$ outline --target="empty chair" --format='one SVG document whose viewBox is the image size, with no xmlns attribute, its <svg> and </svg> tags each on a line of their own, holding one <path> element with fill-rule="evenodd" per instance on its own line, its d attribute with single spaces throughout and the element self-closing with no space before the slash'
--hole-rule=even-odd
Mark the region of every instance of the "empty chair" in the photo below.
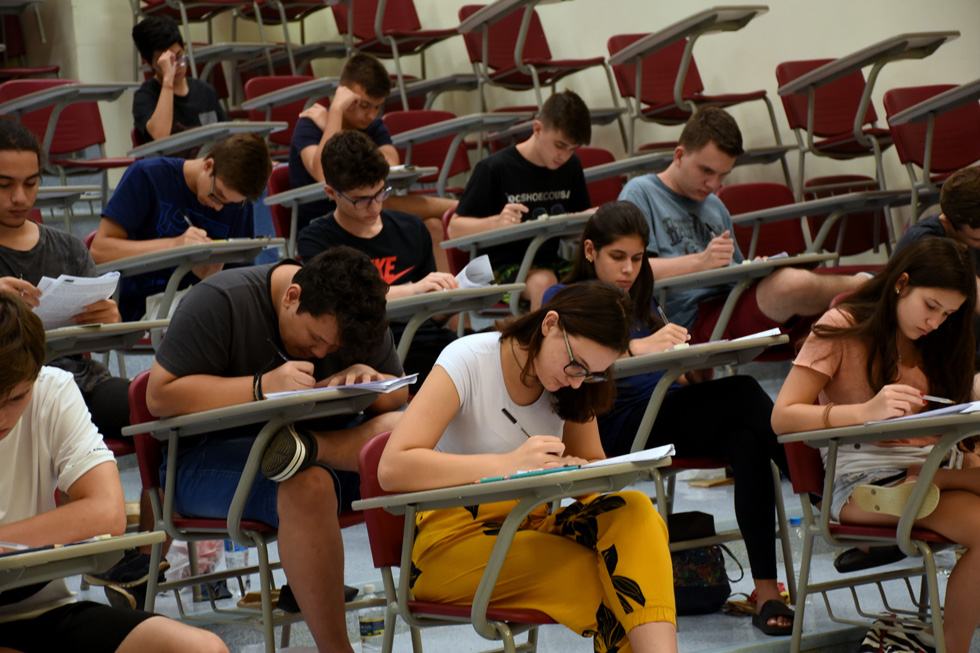
<svg viewBox="0 0 980 653">
<path fill-rule="evenodd" d="M 454 152 L 450 150 L 455 136 L 449 135 L 427 141 L 415 143 L 409 148 L 398 148 L 399 159 L 405 163 L 421 167 L 434 166 L 441 171 L 448 167 L 447 179 L 456 175 L 466 173 L 471 169 L 465 147 L 458 147 Z M 434 110 L 415 110 L 386 113 L 382 118 L 392 137 L 404 132 L 454 118 L 455 114 L 448 111 Z M 439 172 L 418 179 L 420 184 L 435 184 L 439 176 Z M 462 192 L 462 188 L 445 188 L 446 192 L 458 194 Z"/>
<path fill-rule="evenodd" d="M 291 209 L 280 204 L 269 206 L 273 221 L 276 237 L 289 239 L 291 232 Z M 289 168 L 287 164 L 281 164 L 274 167 L 268 182 L 267 195 L 270 196 L 291 190 L 289 178 Z"/>
<path fill-rule="evenodd" d="M 881 152 L 891 146 L 892 138 L 888 131 L 876 126 L 877 115 L 871 102 L 862 119 L 856 119 L 865 87 L 863 72 L 857 71 L 813 90 L 812 95 L 798 94 L 781 96 L 789 126 L 794 130 L 799 150 L 799 177 L 802 188 L 805 177 L 805 157 L 806 153 L 841 160 L 870 156 L 874 159 L 877 187 L 886 188 Z M 835 60 L 831 58 L 783 62 L 776 67 L 776 77 L 780 86 Z M 809 104 L 813 102 L 813 119 L 808 119 Z"/>
<path fill-rule="evenodd" d="M 299 113 L 303 110 L 307 100 L 304 98 L 266 110 L 248 110 L 248 119 L 252 121 L 282 121 L 288 124 L 287 128 L 269 135 L 270 143 L 280 146 L 286 150 L 272 152 L 274 158 L 288 157 L 288 152 L 294 130 L 299 118 Z M 247 100 L 291 86 L 314 80 L 313 76 L 264 76 L 251 78 L 245 83 L 245 96 Z M 320 99 L 322 103 L 328 104 L 329 100 Z"/>
<path fill-rule="evenodd" d="M 835 252 L 840 256 L 851 256 L 871 250 L 877 253 L 881 245 L 885 246 L 887 253 L 891 252 L 891 241 L 887 213 L 883 210 L 860 213 L 851 213 L 843 216 L 829 231 L 824 243 L 824 249 Z M 860 175 L 834 175 L 808 180 L 804 186 L 804 199 L 809 200 L 855 192 L 877 190 L 878 186 L 874 179 Z M 811 236 L 815 236 L 819 231 L 826 217 L 822 215 L 807 217 Z"/>
<path fill-rule="evenodd" d="M 262 26 L 271 24 L 281 26 L 284 40 L 283 47 L 279 52 L 285 54 L 287 62 L 284 70 L 279 69 L 284 67 L 276 64 L 282 59 L 273 53 L 275 74 L 304 74 L 309 62 L 316 58 L 346 57 L 350 50 L 350 41 L 328 41 L 306 44 L 305 18 L 331 5 L 325 0 L 263 0 L 257 5 L 242 4 L 234 14 L 232 33 L 237 35 L 236 22 L 239 17 L 254 20 Z M 300 41 L 299 46 L 293 43 L 289 27 L 290 23 L 300 23 Z M 260 29 L 260 33 L 264 33 L 264 29 Z"/>
<path fill-rule="evenodd" d="M 784 184 L 763 182 L 726 185 L 719 189 L 717 196 L 725 205 L 732 216 L 795 203 L 795 198 L 792 190 Z M 803 230 L 803 226 L 800 220 L 782 220 L 761 225 L 758 241 L 755 254 L 759 256 L 770 256 L 784 252 L 793 255 L 806 251 L 807 245 Z M 733 224 L 733 234 L 742 252 L 748 252 L 754 228 Z"/>
<path fill-rule="evenodd" d="M 923 190 L 938 191 L 940 182 L 958 169 L 976 164 L 980 159 L 980 102 L 975 101 L 934 117 L 931 134 L 927 120 L 916 124 L 889 125 L 899 159 L 905 165 L 913 192 L 914 221 L 918 213 L 918 195 Z M 885 93 L 883 101 L 888 118 L 932 97 L 956 87 L 952 85 L 931 85 L 891 89 Z M 916 172 L 916 167 L 922 171 L 921 180 Z"/>
</svg>

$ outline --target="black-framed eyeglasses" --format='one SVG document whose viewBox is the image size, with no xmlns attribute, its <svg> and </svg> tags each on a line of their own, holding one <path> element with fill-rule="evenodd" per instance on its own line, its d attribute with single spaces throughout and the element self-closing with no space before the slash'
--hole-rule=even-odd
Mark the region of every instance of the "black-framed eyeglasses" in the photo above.
<svg viewBox="0 0 980 653">
<path fill-rule="evenodd" d="M 208 199 L 219 204 L 223 207 L 228 204 L 234 204 L 215 195 L 215 185 L 216 173 L 212 170 L 209 194 Z M 240 207 L 244 207 L 245 203 L 245 199 L 239 203 L 237 203 Z"/>
<path fill-rule="evenodd" d="M 561 325 L 564 340 L 569 357 L 570 362 L 564 366 L 563 370 L 566 375 L 576 378 L 583 378 L 583 383 L 600 383 L 609 380 L 605 375 L 593 373 L 576 361 L 572 352 L 566 332 L 563 325 Z"/>
<path fill-rule="evenodd" d="M 355 200 L 348 197 L 339 191 L 336 191 L 339 196 L 353 205 L 354 209 L 363 210 L 368 208 L 372 202 L 376 201 L 380 203 L 383 202 L 389 198 L 393 190 L 391 186 L 386 186 L 376 194 L 372 196 Z"/>
</svg>

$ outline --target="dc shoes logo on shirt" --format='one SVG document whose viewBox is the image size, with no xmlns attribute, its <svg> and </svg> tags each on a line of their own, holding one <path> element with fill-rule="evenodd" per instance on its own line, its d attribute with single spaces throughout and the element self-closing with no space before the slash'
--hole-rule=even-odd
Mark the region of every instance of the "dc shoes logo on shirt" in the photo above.
<svg viewBox="0 0 980 653">
<path fill-rule="evenodd" d="M 553 191 L 529 192 L 507 195 L 508 203 L 519 203 L 523 204 L 567 200 L 571 197 L 571 190 L 551 190 Z"/>
<path fill-rule="evenodd" d="M 373 259 L 373 262 L 377 268 L 381 277 L 389 286 L 394 285 L 399 279 L 413 270 L 414 265 L 398 273 L 395 272 L 395 267 L 397 260 L 397 256 L 391 256 Z"/>
</svg>

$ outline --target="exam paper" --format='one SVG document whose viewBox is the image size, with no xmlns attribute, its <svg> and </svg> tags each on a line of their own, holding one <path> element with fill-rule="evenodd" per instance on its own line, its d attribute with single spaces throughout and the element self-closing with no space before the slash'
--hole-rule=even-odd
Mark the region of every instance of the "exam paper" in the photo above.
<svg viewBox="0 0 980 653">
<path fill-rule="evenodd" d="M 353 391 L 352 394 L 363 394 L 367 392 L 373 392 L 388 393 L 414 383 L 417 379 L 418 373 L 402 377 L 391 379 L 339 386 L 315 388 L 303 390 L 282 392 L 266 394 L 264 398 L 269 399 L 319 392 L 328 389 L 344 391 Z"/>
<path fill-rule="evenodd" d="M 46 330 L 75 325 L 71 317 L 83 312 L 84 307 L 102 300 L 111 298 L 118 284 L 119 272 L 113 271 L 98 277 L 80 277 L 62 274 L 57 279 L 42 277 L 37 287 L 41 292 L 40 305 L 33 310 L 40 317 Z"/>
<path fill-rule="evenodd" d="M 488 286 L 493 282 L 494 278 L 488 255 L 481 255 L 468 263 L 456 276 L 460 288 L 472 288 Z"/>
<path fill-rule="evenodd" d="M 605 466 L 610 465 L 627 462 L 639 462 L 656 460 L 675 455 L 675 449 L 673 444 L 669 444 L 649 449 L 595 461 L 581 466 L 582 469 Z"/>
</svg>

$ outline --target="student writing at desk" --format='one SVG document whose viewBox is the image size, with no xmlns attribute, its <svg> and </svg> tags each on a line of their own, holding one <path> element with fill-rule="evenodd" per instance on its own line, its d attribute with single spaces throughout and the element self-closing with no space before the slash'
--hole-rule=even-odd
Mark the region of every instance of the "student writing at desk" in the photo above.
<svg viewBox="0 0 980 653">
<path fill-rule="evenodd" d="M 657 279 L 661 279 L 720 268 L 744 260 L 731 234 L 731 218 L 726 208 L 714 194 L 734 166 L 736 158 L 743 153 L 741 133 L 733 117 L 718 107 L 705 107 L 689 119 L 682 132 L 671 165 L 664 172 L 636 177 L 627 183 L 619 198 L 635 203 L 647 218 L 651 233 L 649 262 Z M 811 321 L 806 317 L 820 315 L 838 294 L 855 290 L 867 279 L 864 275 L 817 274 L 803 269 L 784 266 L 750 287 L 740 296 L 722 338 L 734 338 L 778 327 L 795 339 L 806 335 Z M 709 340 L 732 285 L 726 285 L 671 292 L 664 307 L 673 319 L 690 330 L 693 343 Z"/>
<path fill-rule="evenodd" d="M 977 296 L 974 264 L 964 248 L 950 239 L 932 238 L 913 243 L 891 258 L 885 268 L 863 287 L 820 318 L 800 352 L 776 400 L 772 418 L 773 427 L 778 434 L 859 424 L 917 413 L 928 406 L 924 393 L 962 402 L 971 399 L 974 345 L 971 321 Z M 968 548 L 953 569 L 946 588 L 944 622 L 946 650 L 952 653 L 966 653 L 980 621 L 980 606 L 975 599 L 980 573 L 980 471 L 975 451 L 976 437 L 959 444 L 965 451 L 963 469 L 939 469 L 915 525 L 932 530 Z M 914 479 L 939 435 L 842 446 L 838 453 L 833 497 L 824 497 L 824 509 L 830 510 L 831 518 L 845 524 L 896 525 Z"/>
<path fill-rule="evenodd" d="M 126 523 L 123 492 L 113 457 L 90 419 L 70 373 L 42 365 L 45 358 L 45 335 L 41 321 L 18 296 L 0 291 L 0 427 L 0 540 L 36 547 L 74 542 L 105 534 L 122 535 Z M 84 650 L 99 653 L 177 653 L 185 651 L 225 653 L 229 651 L 216 635 L 144 611 L 120 609 L 88 601 L 76 601 L 62 579 L 0 592 L 0 651 Z"/>
<path fill-rule="evenodd" d="M 379 463 L 379 481 L 387 491 L 400 492 L 471 483 L 483 478 L 604 458 L 594 416 L 610 405 L 614 388 L 607 378 L 609 367 L 628 346 L 629 300 L 622 291 L 595 281 L 564 288 L 547 305 L 492 332 L 463 337 L 448 346 L 394 430 Z M 545 505 L 535 510 L 514 537 L 490 603 L 491 607 L 534 608 L 581 634 L 594 636 L 596 650 L 667 652 L 677 650 L 672 576 L 664 523 L 645 494 L 633 491 L 588 496 L 549 515 Z M 491 528 L 503 521 L 515 502 L 503 502 L 420 513 L 413 557 L 412 591 L 418 600 L 470 604 L 495 541 Z M 636 587 L 634 592 L 614 588 L 615 577 L 625 577 L 617 585 Z M 500 410 L 505 408 L 521 426 L 512 423 Z"/>
<path fill-rule="evenodd" d="M 646 448 L 673 443 L 679 456 L 709 456 L 723 458 L 735 472 L 735 515 L 746 544 L 755 587 L 757 611 L 753 624 L 768 635 L 787 635 L 791 633 L 793 613 L 781 599 L 777 583 L 774 529 L 775 499 L 770 460 L 788 477 L 786 456 L 770 425 L 772 402 L 756 380 L 747 376 L 733 376 L 702 383 L 675 384 L 665 397 L 647 439 Z M 639 209 L 630 202 L 618 201 L 601 206 L 585 225 L 572 270 L 561 282 L 567 284 L 596 279 L 628 291 L 632 300 L 630 343 L 626 356 L 665 351 L 690 339 L 685 327 L 669 322 L 653 298 L 654 278 L 645 256 L 650 237 L 647 223 Z M 630 452 L 651 395 L 663 373 L 657 372 L 617 380 L 617 393 L 613 410 L 596 419 L 604 451 L 610 457 Z M 545 293 L 546 301 L 564 286 L 554 286 Z"/>
</svg>

